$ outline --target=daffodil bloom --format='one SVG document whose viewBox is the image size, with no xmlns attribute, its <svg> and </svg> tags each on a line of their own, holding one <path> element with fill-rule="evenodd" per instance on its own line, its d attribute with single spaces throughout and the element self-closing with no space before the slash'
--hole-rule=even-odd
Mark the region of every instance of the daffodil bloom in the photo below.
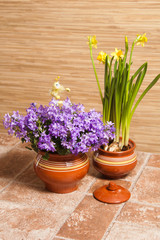
<svg viewBox="0 0 160 240">
<path fill-rule="evenodd" d="M 97 42 L 95 34 L 92 38 L 92 36 L 88 36 L 88 39 L 89 43 L 88 41 L 89 45 L 91 41 L 92 46 L 97 49 Z"/>
<path fill-rule="evenodd" d="M 144 48 L 144 43 L 147 42 L 148 38 L 147 40 L 146 33 L 145 33 L 142 35 L 137 34 L 136 43 L 136 45 L 140 45 L 141 44 Z"/>
<path fill-rule="evenodd" d="M 98 60 L 104 64 L 105 64 L 107 54 L 105 52 L 101 51 L 100 51 L 98 56 L 97 59 Z"/>
<path fill-rule="evenodd" d="M 113 52 L 112 51 L 111 56 L 114 56 L 114 59 L 118 61 L 119 59 L 123 59 L 124 56 L 122 50 L 120 49 L 119 51 L 116 47 L 115 50 L 115 52 Z"/>
</svg>

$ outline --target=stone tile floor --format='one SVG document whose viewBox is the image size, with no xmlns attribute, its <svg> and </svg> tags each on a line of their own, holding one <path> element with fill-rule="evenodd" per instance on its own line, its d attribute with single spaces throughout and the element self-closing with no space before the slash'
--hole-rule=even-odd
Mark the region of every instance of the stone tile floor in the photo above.
<svg viewBox="0 0 160 240">
<path fill-rule="evenodd" d="M 86 177 L 82 180 L 77 191 L 69 194 L 57 194 L 46 191 L 42 182 L 38 179 L 33 170 L 33 160 L 35 153 L 26 149 L 19 141 L 12 137 L 1 135 L 0 138 L 0 240 L 65 240 L 133 240 L 160 240 L 160 189 L 159 185 L 160 179 L 160 155 L 142 152 L 138 152 L 138 164 L 131 174 L 124 178 L 119 180 L 115 180 L 116 183 L 127 188 L 131 191 L 131 197 L 128 202 L 121 204 L 104 204 L 94 199 L 92 193 L 98 187 L 110 182 L 92 168 L 92 163 L 89 172 Z"/>
</svg>

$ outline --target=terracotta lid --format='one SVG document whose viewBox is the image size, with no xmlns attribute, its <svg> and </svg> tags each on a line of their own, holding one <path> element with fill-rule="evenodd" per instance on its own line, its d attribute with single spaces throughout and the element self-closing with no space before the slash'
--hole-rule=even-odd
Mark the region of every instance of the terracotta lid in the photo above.
<svg viewBox="0 0 160 240">
<path fill-rule="evenodd" d="M 121 203 L 127 201 L 130 197 L 131 194 L 130 193 L 128 190 L 120 186 L 115 184 L 114 182 L 111 182 L 107 185 L 105 185 L 101 187 L 96 190 L 95 190 L 93 194 L 96 199 L 102 202 L 107 203 L 111 203 L 116 204 Z"/>
</svg>

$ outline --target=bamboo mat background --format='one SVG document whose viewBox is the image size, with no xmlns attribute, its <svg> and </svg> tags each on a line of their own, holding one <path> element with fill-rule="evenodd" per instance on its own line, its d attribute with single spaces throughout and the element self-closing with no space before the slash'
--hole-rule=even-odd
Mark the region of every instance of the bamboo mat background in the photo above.
<svg viewBox="0 0 160 240">
<path fill-rule="evenodd" d="M 98 42 L 98 49 L 94 51 L 95 62 L 102 88 L 103 84 L 104 65 L 98 63 L 96 59 L 98 52 L 103 50 L 109 53 L 113 52 L 115 47 L 124 49 L 124 38 L 127 34 L 130 44 L 134 40 L 137 34 L 147 33 L 148 41 L 144 48 L 140 46 L 136 46 L 133 56 L 133 72 L 146 61 L 148 61 L 148 71 L 143 84 L 142 91 L 147 85 L 160 71 L 160 0 L 153 1 L 125 0 L 124 1 L 114 0 L 110 1 L 106 0 L 96 1 L 98 0 L 43 0 L 6 0 L 4 1 L 0 0 L 0 133 L 6 133 L 2 125 L 2 118 L 5 113 L 15 110 L 20 110 L 21 113 L 25 113 L 25 109 L 32 102 L 47 104 L 50 99 L 49 91 L 55 78 L 59 75 L 61 76 L 61 83 L 66 87 L 70 87 L 72 91 L 69 95 L 72 101 L 77 103 L 82 102 L 88 111 L 91 107 L 101 112 L 101 103 L 90 59 L 88 45 L 86 44 L 88 35 L 96 35 Z M 141 103 L 137 109 L 132 122 L 130 137 L 137 142 L 137 150 L 153 152 L 160 152 L 160 82 L 158 82 Z"/>
</svg>

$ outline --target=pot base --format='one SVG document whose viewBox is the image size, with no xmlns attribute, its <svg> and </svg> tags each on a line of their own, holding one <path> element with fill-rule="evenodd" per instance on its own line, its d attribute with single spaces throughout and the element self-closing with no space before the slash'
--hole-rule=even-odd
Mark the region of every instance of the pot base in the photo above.
<svg viewBox="0 0 160 240">
<path fill-rule="evenodd" d="M 52 184 L 45 183 L 45 186 L 48 191 L 61 194 L 66 193 L 70 193 L 77 190 L 78 186 L 57 186 L 55 183 L 54 185 Z"/>
<path fill-rule="evenodd" d="M 131 164 L 127 166 L 123 167 L 125 166 L 117 166 L 119 165 L 115 166 L 114 164 L 114 166 L 104 165 L 100 164 L 94 161 L 93 160 L 93 165 L 95 169 L 101 173 L 101 174 L 107 178 L 112 180 L 113 179 L 117 179 L 122 178 L 128 175 L 132 169 L 134 169 L 137 163 L 137 160 L 135 161 Z"/>
</svg>

